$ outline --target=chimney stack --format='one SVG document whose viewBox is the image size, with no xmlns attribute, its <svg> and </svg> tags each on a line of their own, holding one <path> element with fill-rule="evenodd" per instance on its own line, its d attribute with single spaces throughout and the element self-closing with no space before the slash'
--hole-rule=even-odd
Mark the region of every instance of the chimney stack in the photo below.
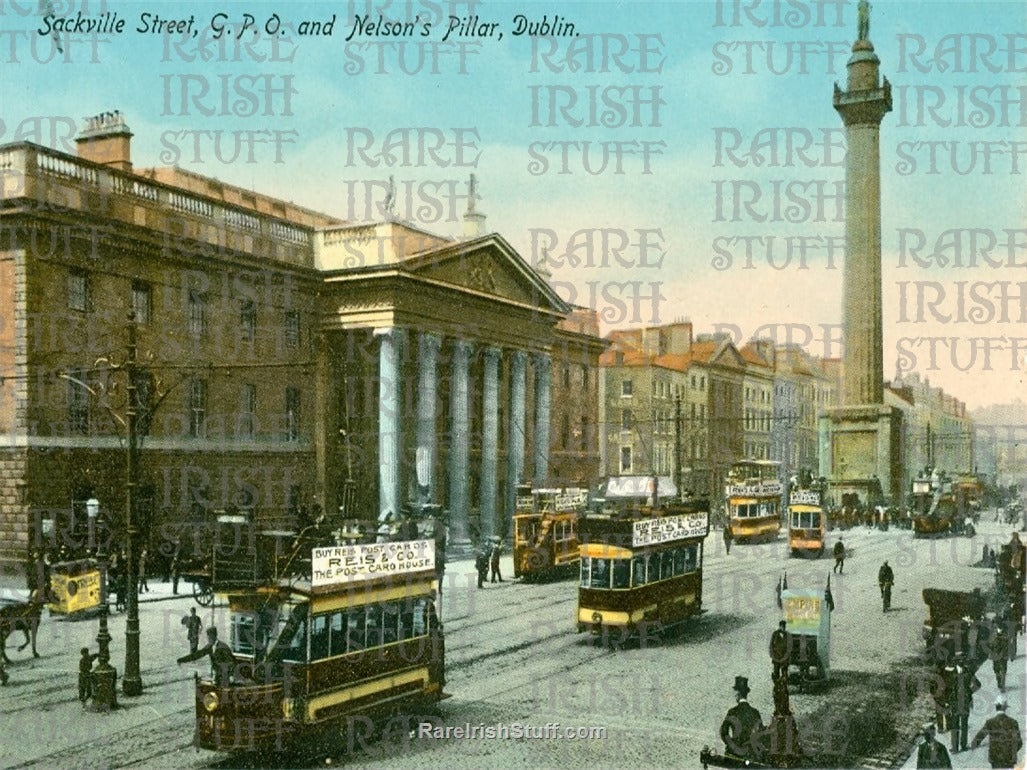
<svg viewBox="0 0 1027 770">
<path fill-rule="evenodd" d="M 83 159 L 124 171 L 131 172 L 130 140 L 133 135 L 125 123 L 120 111 L 104 112 L 94 116 L 85 118 L 86 126 L 76 140 L 78 156 Z"/>
</svg>

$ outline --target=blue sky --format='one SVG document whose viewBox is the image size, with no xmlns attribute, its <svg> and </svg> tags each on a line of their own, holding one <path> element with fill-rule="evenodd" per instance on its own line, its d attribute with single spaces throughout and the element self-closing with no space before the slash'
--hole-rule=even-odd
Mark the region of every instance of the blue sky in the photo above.
<svg viewBox="0 0 1027 770">
<path fill-rule="evenodd" d="M 553 281 L 566 298 L 604 311 L 607 328 L 690 318 L 701 332 L 732 325 L 744 341 L 764 324 L 792 324 L 793 339 L 812 337 L 811 353 L 836 355 L 842 279 L 840 252 L 827 256 L 845 234 L 834 194 L 844 177 L 844 135 L 831 101 L 833 82 L 844 85 L 847 51 L 856 33 L 856 2 L 740 2 L 735 25 L 735 2 L 623 3 L 367 2 L 291 4 L 181 2 L 145 3 L 51 2 L 57 16 L 96 18 L 105 11 L 125 20 L 124 33 L 63 40 L 64 54 L 55 54 L 33 0 L 3 1 L 0 28 L 3 142 L 24 138 L 60 146 L 66 127 L 100 111 L 120 109 L 133 131 L 133 161 L 141 168 L 168 162 L 334 214 L 360 219 L 390 174 L 397 182 L 397 211 L 429 229 L 459 235 L 462 198 L 438 212 L 430 193 L 452 189 L 463 195 L 468 174 L 475 173 L 489 230 L 499 231 L 530 261 L 549 242 Z M 1015 284 L 1027 281 L 1023 180 L 1027 146 L 1012 155 L 1010 142 L 1025 141 L 1027 18 L 1019 2 L 873 2 L 870 35 L 893 89 L 894 107 L 881 128 L 882 214 L 886 377 L 899 359 L 974 406 L 1023 396 L 1027 341 L 1015 357 L 1008 338 L 1027 338 Z M 422 163 L 371 166 L 357 150 L 370 135 L 374 153 L 397 128 L 449 142 Z M 1000 265 L 916 264 L 901 248 L 924 237 L 923 255 L 951 228 L 967 254 L 971 230 L 978 244 L 996 241 L 990 257 Z M 249 12 L 259 30 L 275 12 L 281 21 L 276 50 L 263 30 L 222 46 L 209 40 L 216 13 L 225 12 L 229 36 Z M 349 36 L 356 16 L 418 22 L 411 38 Z M 574 23 L 577 38 L 534 38 L 513 35 L 517 13 L 532 21 Z M 198 37 L 135 32 L 143 12 L 192 22 Z M 442 39 L 451 15 L 495 24 L 492 36 Z M 253 157 L 223 162 L 214 155 L 214 136 L 231 159 L 237 136 L 274 137 L 288 143 L 254 145 Z M 765 147 L 762 166 L 743 154 L 758 132 L 778 129 L 776 165 Z M 804 204 L 793 210 L 767 205 L 775 190 L 797 190 Z M 743 206 L 735 219 L 731 189 L 762 195 L 751 216 Z M 298 36 L 302 21 L 328 22 L 335 15 L 332 35 Z M 37 116 L 58 127 L 57 136 L 31 134 Z M 994 299 L 1006 291 L 1006 317 L 975 298 Z M 226 115 L 219 91 L 226 82 L 231 89 Z M 744 265 L 745 243 L 757 249 L 751 265 Z M 726 152 L 739 139 L 738 167 Z M 924 305 L 941 290 L 946 297 L 932 309 Z M 772 236 L 776 267 L 764 257 Z M 462 165 L 453 144 L 465 136 Z M 614 173 L 618 148 L 622 154 L 622 173 Z M 564 253 L 575 242 L 577 265 Z"/>
</svg>

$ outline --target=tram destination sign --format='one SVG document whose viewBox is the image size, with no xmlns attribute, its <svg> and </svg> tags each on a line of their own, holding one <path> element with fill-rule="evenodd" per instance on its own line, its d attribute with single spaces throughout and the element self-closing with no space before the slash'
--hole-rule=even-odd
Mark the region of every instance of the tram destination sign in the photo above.
<svg viewBox="0 0 1027 770">
<path fill-rule="evenodd" d="M 431 540 L 408 541 L 315 548 L 312 553 L 312 587 L 352 582 L 382 577 L 433 570 L 435 566 L 435 543 Z"/>
<path fill-rule="evenodd" d="M 633 523 L 632 534 L 632 547 L 641 547 L 655 545 L 675 540 L 699 537 L 705 537 L 708 533 L 708 516 L 705 511 L 692 513 L 645 519 Z"/>
</svg>

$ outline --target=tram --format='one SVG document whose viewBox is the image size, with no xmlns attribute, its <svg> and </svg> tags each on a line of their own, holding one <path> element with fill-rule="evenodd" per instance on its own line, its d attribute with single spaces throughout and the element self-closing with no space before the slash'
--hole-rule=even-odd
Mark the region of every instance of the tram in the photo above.
<svg viewBox="0 0 1027 770">
<path fill-rule="evenodd" d="M 235 555 L 219 562 L 215 551 L 214 590 L 228 601 L 230 646 L 233 662 L 231 672 L 195 680 L 195 747 L 229 752 L 277 750 L 313 735 L 339 735 L 357 720 L 375 720 L 409 714 L 427 714 L 445 696 L 444 637 L 436 606 L 435 541 L 425 540 L 319 547 L 301 539 L 290 558 L 266 557 L 271 550 L 258 536 L 251 564 Z M 293 563 L 305 565 L 298 574 L 287 567 Z"/>
<path fill-rule="evenodd" d="M 580 557 L 577 527 L 579 517 L 585 511 L 588 500 L 588 490 L 577 488 L 555 489 L 534 489 L 519 486 L 514 517 L 514 544 L 513 549 L 514 575 L 528 581 L 552 575 L 560 571 L 572 571 L 577 567 Z"/>
<path fill-rule="evenodd" d="M 780 510 L 783 487 L 779 477 L 780 463 L 766 460 L 745 460 L 734 463 L 728 473 L 725 491 L 730 526 L 735 542 L 776 538 L 781 526 L 781 514 Z"/>
<path fill-rule="evenodd" d="M 790 491 L 788 508 L 789 544 L 791 556 L 814 554 L 819 558 L 824 553 L 826 538 L 826 513 L 823 507 L 822 491 L 818 486 L 804 489 L 795 489 Z"/>
<path fill-rule="evenodd" d="M 704 499 L 670 502 L 656 508 L 634 506 L 618 511 L 589 515 L 580 519 L 579 532 L 582 541 L 577 613 L 577 632 L 589 631 L 614 643 L 611 632 L 618 632 L 620 642 L 632 636 L 645 637 L 649 631 L 657 634 L 702 612 L 703 542 L 709 531 L 709 501 Z"/>
</svg>

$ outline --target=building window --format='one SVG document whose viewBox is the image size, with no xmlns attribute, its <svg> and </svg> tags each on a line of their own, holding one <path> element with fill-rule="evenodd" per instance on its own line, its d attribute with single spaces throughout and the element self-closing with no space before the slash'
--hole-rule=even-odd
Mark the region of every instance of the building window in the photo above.
<svg viewBox="0 0 1027 770">
<path fill-rule="evenodd" d="M 300 433 L 300 403 L 301 399 L 300 389 L 295 387 L 287 387 L 285 395 L 285 441 L 298 441 Z"/>
<path fill-rule="evenodd" d="M 295 348 L 299 347 L 300 341 L 300 315 L 298 310 L 287 310 L 285 313 L 285 342 L 287 347 L 291 348 Z"/>
<path fill-rule="evenodd" d="M 73 369 L 68 372 L 68 410 L 69 432 L 73 434 L 86 435 L 89 431 L 89 391 L 84 387 L 86 374 L 84 369 Z"/>
<path fill-rule="evenodd" d="M 615 366 L 624 366 L 624 353 L 619 351 L 615 353 Z"/>
<path fill-rule="evenodd" d="M 586 389 L 588 386 L 589 371 L 588 366 L 583 364 L 581 367 L 581 386 Z"/>
<path fill-rule="evenodd" d="M 632 470 L 632 449 L 629 445 L 621 448 L 621 456 L 620 461 L 621 469 L 621 473 L 630 473 Z"/>
<path fill-rule="evenodd" d="M 207 383 L 203 380 L 196 379 L 191 381 L 190 386 L 189 399 L 190 421 L 190 437 L 201 438 L 205 436 L 205 424 L 207 393 Z"/>
<path fill-rule="evenodd" d="M 622 415 L 621 430 L 630 430 L 632 427 L 632 413 L 630 409 L 624 409 L 622 411 Z"/>
<path fill-rule="evenodd" d="M 131 302 L 136 321 L 141 324 L 149 324 L 152 314 L 152 290 L 149 284 L 141 281 L 133 281 L 131 291 Z"/>
<path fill-rule="evenodd" d="M 249 383 L 245 383 L 241 385 L 240 402 L 240 410 L 237 429 L 239 437 L 246 438 L 252 438 L 255 433 L 255 429 L 257 396 L 256 385 Z"/>
<path fill-rule="evenodd" d="M 564 449 L 568 449 L 572 446 L 571 442 L 570 427 L 570 419 L 568 415 L 562 415 L 562 428 L 561 432 L 562 440 L 562 445 Z"/>
<path fill-rule="evenodd" d="M 588 419 L 585 415 L 580 418 L 580 432 L 578 437 L 579 443 L 579 450 L 583 452 L 587 450 L 588 446 L 588 441 L 587 437 L 588 431 Z"/>
<path fill-rule="evenodd" d="M 206 333 L 207 325 L 207 305 L 205 296 L 201 293 L 197 291 L 190 291 L 188 303 L 188 328 L 190 334 L 197 337 L 202 336 Z"/>
<path fill-rule="evenodd" d="M 256 325 L 256 310 L 254 300 L 246 299 L 241 301 L 240 306 L 240 329 L 241 339 L 245 341 L 251 341 L 255 339 Z"/>
<path fill-rule="evenodd" d="M 622 396 L 627 397 L 632 396 L 633 390 L 633 384 L 632 380 L 622 380 Z"/>
<path fill-rule="evenodd" d="M 73 270 L 69 273 L 67 282 L 68 298 L 68 305 L 69 309 L 83 312 L 88 310 L 89 297 L 88 292 L 88 278 L 85 272 L 77 270 Z"/>
<path fill-rule="evenodd" d="M 562 374 L 563 386 L 566 390 L 570 388 L 570 367 L 568 364 L 564 364 Z"/>
</svg>

